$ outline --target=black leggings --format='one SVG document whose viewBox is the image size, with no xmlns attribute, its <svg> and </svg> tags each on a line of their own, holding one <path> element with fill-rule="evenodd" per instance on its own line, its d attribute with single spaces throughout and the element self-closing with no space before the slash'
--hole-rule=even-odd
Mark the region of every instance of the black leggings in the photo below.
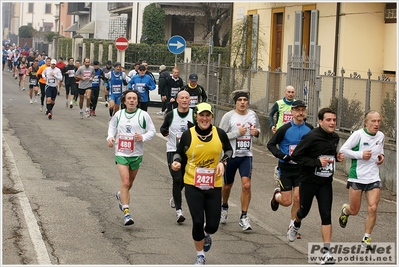
<svg viewBox="0 0 399 267">
<path fill-rule="evenodd" d="M 322 185 L 318 185 L 313 183 L 300 182 L 299 186 L 300 200 L 300 208 L 297 212 L 297 216 L 301 219 L 305 218 L 308 214 L 310 210 L 314 196 L 316 197 L 318 204 L 319 212 L 321 219 L 321 225 L 331 225 L 331 213 L 333 197 L 332 187 L 332 183 L 328 182 Z"/>
<path fill-rule="evenodd" d="M 204 212 L 205 212 L 206 221 L 205 230 L 208 234 L 214 234 L 218 230 L 221 212 L 220 203 L 221 205 L 221 187 L 216 188 L 208 190 L 202 190 L 192 185 L 185 184 L 185 194 L 186 198 L 193 224 L 192 229 L 192 236 L 195 241 L 200 241 L 205 238 L 204 231 L 204 221 L 205 223 Z"/>
<path fill-rule="evenodd" d="M 173 180 L 172 191 L 172 195 L 175 203 L 176 209 L 176 210 L 181 209 L 182 203 L 182 194 L 181 192 L 184 186 L 182 172 L 185 170 L 173 171 L 171 168 L 171 163 L 173 163 L 173 157 L 175 153 L 176 152 L 167 152 L 167 159 L 169 170 Z"/>
<path fill-rule="evenodd" d="M 45 86 L 47 85 L 39 82 L 40 89 L 41 95 L 40 94 L 41 99 L 41 103 L 42 107 L 44 105 L 45 93 Z"/>
<path fill-rule="evenodd" d="M 98 87 L 92 87 L 91 93 L 91 97 L 90 108 L 93 110 L 95 110 L 97 105 L 99 94 L 100 88 Z"/>
</svg>

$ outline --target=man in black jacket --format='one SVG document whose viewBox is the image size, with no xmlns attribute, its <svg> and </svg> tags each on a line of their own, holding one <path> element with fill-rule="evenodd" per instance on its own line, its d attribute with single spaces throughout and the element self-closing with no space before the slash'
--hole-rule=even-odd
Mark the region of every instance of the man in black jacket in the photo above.
<svg viewBox="0 0 399 267">
<path fill-rule="evenodd" d="M 161 95 L 162 101 L 162 107 L 160 112 L 157 112 L 158 115 L 163 115 L 167 107 L 166 96 L 166 92 L 165 94 L 166 89 L 165 87 L 167 78 L 170 77 L 170 73 L 166 70 L 166 66 L 165 65 L 161 65 L 159 68 L 159 75 L 158 90 L 158 94 Z"/>
<path fill-rule="evenodd" d="M 295 221 L 288 231 L 287 236 L 288 240 L 292 242 L 296 239 L 302 221 L 309 213 L 312 203 L 314 197 L 316 197 L 318 203 L 322 226 L 321 227 L 322 237 L 324 245 L 324 254 L 322 258 L 321 264 L 331 264 L 336 262 L 330 251 L 330 244 L 332 235 L 331 214 L 333 195 L 332 184 L 336 161 L 340 162 L 344 160 L 344 156 L 341 152 L 337 153 L 337 148 L 339 141 L 339 136 L 335 133 L 336 123 L 336 113 L 329 108 L 323 108 L 318 112 L 319 126 L 303 136 L 291 156 L 292 160 L 301 166 L 299 190 L 300 194 L 300 207 L 296 214 Z"/>
<path fill-rule="evenodd" d="M 196 82 L 198 82 L 198 75 L 194 73 L 189 75 L 189 83 L 182 88 L 181 90 L 185 90 L 189 92 L 190 96 L 190 108 L 194 109 L 196 105 L 202 102 L 206 102 L 207 98 L 207 95 L 204 88 Z"/>
<path fill-rule="evenodd" d="M 179 76 L 180 71 L 176 66 L 172 71 L 172 76 L 170 76 L 166 79 L 165 86 L 165 94 L 163 97 L 164 100 L 166 96 L 167 108 L 166 112 L 172 111 L 175 108 L 177 107 L 176 96 L 178 92 L 182 89 L 183 85 L 183 81 Z"/>
<path fill-rule="evenodd" d="M 75 95 L 77 91 L 77 87 L 76 80 L 74 76 L 78 68 L 74 65 L 74 57 L 73 59 L 72 57 L 68 59 L 68 63 L 62 70 L 62 74 L 64 75 L 65 79 L 66 101 L 67 100 L 68 100 L 69 93 L 70 91 L 71 95 L 69 106 L 71 108 L 73 108 L 73 103 L 74 95 Z"/>
</svg>

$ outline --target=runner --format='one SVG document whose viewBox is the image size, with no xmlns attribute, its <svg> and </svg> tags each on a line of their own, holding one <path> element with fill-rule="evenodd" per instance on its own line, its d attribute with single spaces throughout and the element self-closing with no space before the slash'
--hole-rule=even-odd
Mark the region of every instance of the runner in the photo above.
<svg viewBox="0 0 399 267">
<path fill-rule="evenodd" d="M 250 223 L 249 217 L 247 213 L 251 198 L 251 194 L 252 164 L 253 160 L 252 145 L 253 137 L 258 137 L 260 132 L 259 128 L 260 124 L 257 114 L 253 111 L 249 109 L 249 91 L 237 90 L 230 95 L 235 103 L 235 109 L 228 112 L 222 117 L 219 127 L 226 132 L 233 150 L 233 154 L 226 167 L 224 175 L 224 181 L 222 191 L 222 204 L 220 221 L 223 225 L 227 222 L 228 210 L 228 202 L 232 186 L 233 186 L 236 173 L 238 168 L 241 179 L 241 214 L 239 222 L 239 226 L 244 230 L 252 230 Z"/>
<path fill-rule="evenodd" d="M 40 112 L 42 112 L 43 111 L 44 101 L 46 95 L 45 91 L 46 83 L 46 78 L 45 80 L 42 76 L 43 71 L 48 67 L 50 67 L 51 63 L 51 58 L 47 58 L 44 65 L 40 66 L 39 69 L 36 75 L 39 79 L 40 95 L 41 99 L 41 103 Z M 48 111 L 47 109 L 45 114 L 48 115 Z"/>
<path fill-rule="evenodd" d="M 312 130 L 303 136 L 291 156 L 292 160 L 301 166 L 299 190 L 300 196 L 300 207 L 296 214 L 295 220 L 287 233 L 287 239 L 291 242 L 295 241 L 302 221 L 309 213 L 314 197 L 316 197 L 321 221 L 321 234 L 324 245 L 323 250 L 324 252 L 321 264 L 332 264 L 336 261 L 330 250 L 330 244 L 332 236 L 331 211 L 332 207 L 333 193 L 332 184 L 336 161 L 340 162 L 344 160 L 344 155 L 340 152 L 336 153 L 339 141 L 339 136 L 335 133 L 336 123 L 336 113 L 329 108 L 322 108 L 318 113 L 318 122 L 320 126 Z"/>
<path fill-rule="evenodd" d="M 221 210 L 220 208 L 224 169 L 228 159 L 231 157 L 233 151 L 226 133 L 221 129 L 211 124 L 213 116 L 211 105 L 207 103 L 199 103 L 195 113 L 196 125 L 183 133 L 171 166 L 173 171 L 184 170 L 184 177 L 185 195 L 186 199 L 192 219 L 192 236 L 197 254 L 195 265 L 205 265 L 205 252 L 209 251 L 212 244 L 212 240 L 210 234 L 214 234 L 218 230 Z"/>
<path fill-rule="evenodd" d="M 32 98 L 33 96 L 33 91 L 34 93 L 34 100 L 35 104 L 37 101 L 37 97 L 39 90 L 39 88 L 38 79 L 36 75 L 38 70 L 39 70 L 38 61 L 36 58 L 33 62 L 33 65 L 29 67 L 27 71 L 27 75 L 29 76 L 29 90 L 30 104 L 34 103 L 33 102 Z"/>
<path fill-rule="evenodd" d="M 74 96 L 77 92 L 77 86 L 75 76 L 74 76 L 78 68 L 74 65 L 74 57 L 73 59 L 72 57 L 68 59 L 68 64 L 64 67 L 62 71 L 64 76 L 65 81 L 66 101 L 68 107 L 68 101 L 69 103 L 69 107 L 73 109 L 73 104 Z M 69 96 L 69 92 L 70 94 L 70 99 Z"/>
<path fill-rule="evenodd" d="M 116 197 L 119 201 L 119 207 L 124 213 L 124 226 L 135 224 L 130 214 L 130 196 L 129 192 L 137 175 L 142 160 L 144 149 L 143 143 L 151 140 L 156 133 L 155 127 L 148 113 L 138 108 L 140 102 L 140 98 L 138 92 L 130 90 L 124 92 L 121 97 L 121 102 L 127 107 L 116 112 L 109 124 L 107 141 L 110 148 L 115 147 L 115 160 L 121 179 L 121 184 L 120 191 L 116 192 Z"/>
<path fill-rule="evenodd" d="M 17 66 L 16 66 L 18 70 L 19 82 L 19 89 L 21 89 L 21 83 L 22 85 L 22 90 L 25 91 L 25 80 L 26 74 L 28 67 L 28 61 L 27 61 L 25 56 L 22 56 L 18 62 Z"/>
<path fill-rule="evenodd" d="M 376 222 L 378 205 L 380 198 L 380 193 L 382 184 L 380 176 L 379 167 L 384 161 L 384 143 L 385 135 L 379 130 L 381 125 L 381 116 L 377 111 L 371 110 L 365 114 L 364 121 L 364 128 L 354 132 L 342 146 L 340 150 L 346 158 L 350 158 L 352 163 L 349 172 L 348 181 L 346 186 L 349 190 L 349 204 L 343 204 L 339 221 L 340 227 L 345 228 L 350 215 L 357 215 L 360 209 L 363 191 L 367 204 L 367 215 L 364 228 L 365 232 L 362 241 L 362 245 L 368 250 L 372 250 L 371 239 L 371 234 Z"/>
<path fill-rule="evenodd" d="M 185 221 L 182 210 L 182 194 L 181 192 L 184 186 L 183 181 L 183 170 L 174 171 L 170 168 L 173 161 L 173 157 L 176 151 L 178 143 L 183 132 L 193 125 L 194 121 L 194 117 L 193 110 L 189 108 L 190 97 L 188 92 L 183 91 L 177 94 L 176 100 L 178 107 L 167 113 L 164 119 L 162 126 L 160 127 L 160 131 L 163 136 L 168 136 L 168 140 L 166 146 L 168 167 L 173 180 L 172 193 L 172 197 L 170 201 L 171 208 L 175 208 L 176 212 L 176 219 L 177 223 L 181 223 Z"/>
<path fill-rule="evenodd" d="M 149 91 L 155 89 L 156 85 L 150 75 L 146 74 L 147 71 L 145 66 L 144 65 L 140 65 L 138 69 L 139 73 L 139 75 L 135 75 L 129 80 L 128 85 L 128 90 L 132 89 L 137 91 L 140 93 L 141 101 L 140 108 L 144 110 L 145 111 L 147 111 L 149 103 Z"/>
<path fill-rule="evenodd" d="M 57 80 L 62 82 L 62 75 L 61 70 L 56 67 L 57 60 L 53 59 L 52 58 L 50 67 L 45 68 L 42 74 L 42 76 L 46 81 L 46 99 L 48 115 L 48 119 L 52 119 L 53 115 L 53 108 L 55 104 L 57 93 L 59 91 L 58 86 Z"/>
<path fill-rule="evenodd" d="M 124 83 L 127 84 L 127 79 L 128 79 L 127 75 L 123 72 L 121 70 L 121 64 L 120 62 L 116 62 L 114 66 L 114 70 L 111 71 L 105 74 L 105 77 L 107 81 L 109 89 L 109 102 L 110 118 L 109 116 L 110 120 L 114 114 L 119 110 L 121 102 L 121 98 L 123 85 Z"/>
<path fill-rule="evenodd" d="M 105 107 L 108 107 L 108 100 L 109 94 L 108 87 L 108 83 L 104 81 L 103 86 L 104 84 L 104 91 L 105 103 Z M 104 75 L 113 70 L 112 61 L 110 60 L 108 60 L 106 65 L 102 70 L 104 74 Z"/>
<path fill-rule="evenodd" d="M 84 66 L 80 67 L 76 72 L 74 77 L 79 79 L 79 84 L 78 86 L 79 98 L 80 118 L 83 119 L 83 104 L 85 96 L 86 96 L 86 107 L 85 114 L 86 118 L 90 117 L 89 111 L 90 107 L 91 98 L 92 82 L 95 74 L 94 69 L 90 64 L 90 59 L 85 57 L 84 62 Z"/>
<path fill-rule="evenodd" d="M 95 73 L 92 83 L 92 91 L 90 105 L 90 116 L 96 116 L 96 114 L 95 112 L 98 100 L 100 89 L 101 81 L 101 77 L 104 77 L 104 73 L 103 72 L 99 66 L 99 61 L 95 60 L 93 63 L 93 65 Z"/>
<path fill-rule="evenodd" d="M 295 100 L 291 106 L 291 112 L 294 119 L 280 127 L 268 142 L 267 147 L 272 154 L 277 158 L 279 158 L 278 166 L 281 183 L 274 191 L 271 201 L 271 208 L 274 212 L 278 209 L 280 204 L 286 207 L 290 206 L 293 202 L 291 209 L 291 220 L 288 229 L 292 226 L 300 203 L 299 200 L 299 186 L 300 166 L 291 160 L 291 155 L 296 146 L 304 135 L 314 128 L 313 126 L 305 122 L 307 105 L 302 100 Z M 302 236 L 298 233 L 297 237 L 299 240 Z"/>
</svg>

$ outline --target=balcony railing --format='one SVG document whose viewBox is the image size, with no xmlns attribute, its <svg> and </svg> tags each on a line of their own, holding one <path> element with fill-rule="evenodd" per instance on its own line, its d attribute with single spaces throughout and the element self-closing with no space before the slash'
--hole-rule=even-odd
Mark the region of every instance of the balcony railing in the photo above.
<svg viewBox="0 0 399 267">
<path fill-rule="evenodd" d="M 110 11 L 117 10 L 122 8 L 133 7 L 133 3 L 131 2 L 129 3 L 108 3 L 108 11 Z"/>
<path fill-rule="evenodd" d="M 72 15 L 87 14 L 89 13 L 90 9 L 85 7 L 85 3 L 81 2 L 82 3 L 73 2 L 69 2 L 68 5 L 68 15 Z"/>
</svg>

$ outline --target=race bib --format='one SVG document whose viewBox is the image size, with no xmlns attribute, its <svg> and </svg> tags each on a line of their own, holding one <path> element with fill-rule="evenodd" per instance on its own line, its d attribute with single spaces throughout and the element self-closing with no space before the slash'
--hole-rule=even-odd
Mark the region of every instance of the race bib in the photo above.
<svg viewBox="0 0 399 267">
<path fill-rule="evenodd" d="M 171 97 L 175 97 L 179 91 L 180 88 L 171 88 Z"/>
<path fill-rule="evenodd" d="M 141 93 L 144 93 L 145 91 L 145 83 L 137 83 L 137 91 Z"/>
<path fill-rule="evenodd" d="M 98 84 L 99 83 L 99 79 L 98 76 L 95 76 L 92 81 L 92 83 L 97 83 Z"/>
<path fill-rule="evenodd" d="M 190 96 L 190 102 L 189 106 L 191 107 L 195 107 L 198 103 L 198 96 Z"/>
<path fill-rule="evenodd" d="M 290 122 L 293 118 L 293 116 L 291 112 L 289 111 L 284 111 L 283 116 L 283 122 L 284 124 Z"/>
<path fill-rule="evenodd" d="M 117 150 L 118 152 L 126 154 L 131 154 L 134 150 L 134 136 L 124 136 L 120 135 L 119 138 Z"/>
<path fill-rule="evenodd" d="M 314 174 L 317 176 L 325 178 L 327 177 L 331 177 L 334 173 L 335 169 L 335 157 L 330 155 L 322 155 L 318 157 L 319 159 L 323 157 L 327 157 L 329 160 L 326 166 L 324 167 L 316 167 L 315 170 Z"/>
<path fill-rule="evenodd" d="M 202 190 L 207 190 L 212 189 L 214 188 L 215 178 L 215 169 L 205 168 L 197 168 L 195 169 L 194 180 L 194 186 L 195 186 Z"/>
<path fill-rule="evenodd" d="M 74 77 L 75 73 L 75 70 L 69 70 L 68 77 Z"/>
<path fill-rule="evenodd" d="M 112 85 L 112 92 L 115 93 L 121 93 L 121 85 Z"/>
<path fill-rule="evenodd" d="M 49 86 L 53 86 L 56 85 L 55 79 L 54 78 L 50 78 L 49 80 L 48 78 L 48 84 Z"/>
<path fill-rule="evenodd" d="M 30 79 L 30 81 L 29 81 L 31 85 L 37 85 L 37 79 Z"/>
<path fill-rule="evenodd" d="M 251 141 L 252 141 L 250 136 L 245 136 L 247 135 L 243 136 L 238 138 L 236 138 L 236 152 L 238 153 L 242 152 L 246 152 L 250 150 L 251 146 Z"/>
<path fill-rule="evenodd" d="M 91 71 L 83 71 L 83 77 L 88 78 L 90 78 L 92 73 Z"/>
<path fill-rule="evenodd" d="M 295 149 L 297 145 L 289 145 L 289 156 L 291 156 Z M 289 163 L 296 164 L 297 164 L 297 163 L 291 160 L 290 159 Z"/>
</svg>

